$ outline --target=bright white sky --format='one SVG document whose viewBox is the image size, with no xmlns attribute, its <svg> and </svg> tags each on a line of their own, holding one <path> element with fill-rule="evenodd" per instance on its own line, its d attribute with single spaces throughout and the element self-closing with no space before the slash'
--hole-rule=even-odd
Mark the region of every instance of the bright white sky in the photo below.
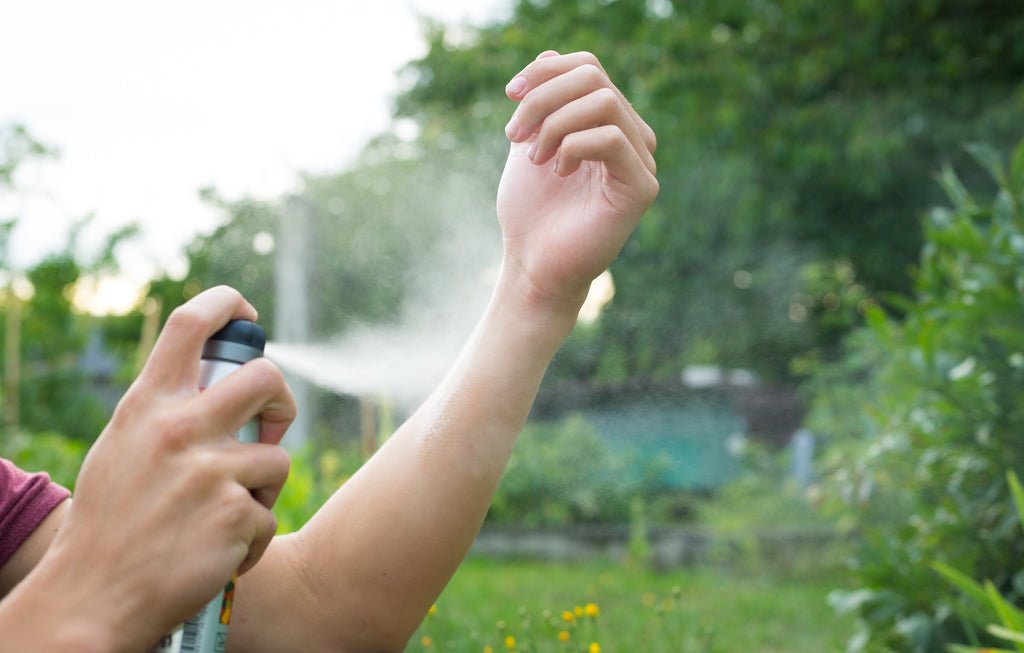
<svg viewBox="0 0 1024 653">
<path fill-rule="evenodd" d="M 156 4 L 125 0 L 5 0 L 0 21 L 0 124 L 22 123 L 40 140 L 59 149 L 60 159 L 25 169 L 17 194 L 0 197 L 0 218 L 22 218 L 11 249 L 16 264 L 24 267 L 64 242 L 67 224 L 91 212 L 97 216 L 88 234 L 95 240 L 132 220 L 142 223 L 145 235 L 122 253 L 124 266 L 137 278 L 180 265 L 182 247 L 198 232 L 212 230 L 219 218 L 197 199 L 197 189 L 211 185 L 230 198 L 243 194 L 271 197 L 295 187 L 298 172 L 336 170 L 347 164 L 370 137 L 388 127 L 399 67 L 424 52 L 417 16 L 425 14 L 448 22 L 488 22 L 505 14 L 509 0 L 307 0 L 289 3 L 265 0 L 187 0 Z"/>
</svg>

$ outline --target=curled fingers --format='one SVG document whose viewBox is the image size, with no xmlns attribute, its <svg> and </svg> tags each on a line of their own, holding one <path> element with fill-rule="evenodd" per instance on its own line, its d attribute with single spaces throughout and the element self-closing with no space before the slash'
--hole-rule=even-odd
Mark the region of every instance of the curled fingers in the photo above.
<svg viewBox="0 0 1024 653">
<path fill-rule="evenodd" d="M 238 291 L 226 286 L 217 286 L 201 293 L 172 311 L 140 376 L 145 382 L 164 388 L 193 390 L 197 386 L 199 362 L 204 342 L 232 318 L 255 320 L 257 316 L 256 310 L 242 296 Z"/>
<path fill-rule="evenodd" d="M 565 86 L 564 80 L 556 85 L 548 86 L 553 82 L 564 76 L 568 75 L 589 85 L 585 92 L 577 93 L 576 98 L 603 86 L 612 91 L 635 126 L 641 142 L 651 155 L 655 152 L 657 144 L 656 136 L 650 126 L 642 119 L 622 93 L 611 81 L 607 73 L 596 56 L 589 52 L 579 52 L 563 55 L 550 51 L 545 51 L 513 78 L 506 88 L 506 92 L 510 99 L 522 101 L 524 105 L 530 105 L 525 101 L 535 91 L 547 86 L 551 89 Z M 515 136 L 510 134 L 510 141 L 521 142 L 530 137 L 532 116 L 520 116 L 523 106 L 517 109 L 515 117 L 522 127 Z M 540 118 L 532 127 L 542 122 L 545 115 L 542 108 Z"/>
<path fill-rule="evenodd" d="M 572 101 L 549 114 L 541 125 L 528 153 L 534 163 L 543 164 L 555 156 L 565 139 L 570 135 L 605 126 L 617 128 L 635 151 L 641 163 L 652 175 L 656 173 L 656 164 L 652 154 L 643 141 L 642 134 L 617 96 L 609 87 L 601 86 L 580 98 Z"/>
<path fill-rule="evenodd" d="M 603 163 L 608 173 L 621 184 L 618 189 L 629 194 L 634 194 L 627 189 L 634 189 L 638 200 L 651 201 L 657 195 L 659 186 L 653 172 L 642 162 L 639 154 L 633 145 L 620 129 L 614 125 L 603 125 L 595 128 L 569 134 L 562 141 L 554 168 L 557 174 L 564 177 L 573 174 L 580 166 L 583 161 L 595 161 Z"/>
</svg>

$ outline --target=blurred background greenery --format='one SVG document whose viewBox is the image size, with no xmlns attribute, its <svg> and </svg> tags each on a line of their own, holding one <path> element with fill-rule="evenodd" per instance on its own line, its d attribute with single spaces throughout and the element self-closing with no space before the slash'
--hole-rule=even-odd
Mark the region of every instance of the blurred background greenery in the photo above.
<svg viewBox="0 0 1024 653">
<path fill-rule="evenodd" d="M 597 528 L 623 545 L 575 564 L 475 559 L 461 571 L 409 650 L 513 650 L 548 650 L 662 651 L 759 650 L 943 651 L 948 645 L 1009 646 L 987 627 L 997 616 L 935 570 L 935 563 L 985 581 L 1011 605 L 1024 606 L 1024 542 L 1004 474 L 1024 467 L 1024 271 L 1024 85 L 1024 4 L 992 0 L 862 0 L 841 4 L 798 0 L 518 0 L 509 18 L 481 27 L 424 23 L 429 49 L 404 70 L 405 90 L 395 99 L 396 130 L 376 136 L 349 168 L 306 178 L 302 190 L 276 199 L 226 199 L 210 188 L 202 196 L 223 213 L 222 225 L 189 245 L 187 275 L 153 279 L 135 310 L 120 316 L 87 316 L 73 302 L 76 284 L 96 271 L 116 271 L 118 247 L 131 247 L 132 227 L 110 235 L 100 255 L 83 261 L 76 242 L 88 218 L 69 234 L 66 247 L 17 275 L 10 268 L 6 243 L 16 215 L 0 231 L 5 430 L 0 453 L 72 487 L 79 461 L 136 371 L 168 311 L 207 286 L 233 284 L 269 317 L 278 309 L 282 238 L 301 219 L 310 233 L 303 252 L 308 340 L 322 342 L 365 329 L 447 325 L 452 319 L 436 290 L 480 287 L 496 231 L 491 203 L 507 145 L 501 132 L 511 108 L 499 89 L 542 49 L 592 50 L 657 133 L 661 194 L 611 270 L 615 294 L 595 318 L 582 322 L 553 363 L 484 530 L 528 532 Z M 279 506 L 283 530 L 294 530 L 361 462 L 411 406 L 382 392 L 337 392 L 311 386 L 307 440 L 293 452 L 293 473 Z M 0 189 L 13 189 L 18 165 L 53 152 L 17 124 L 0 128 Z M 697 533 L 705 544 L 681 566 L 657 557 L 661 532 Z M 590 602 L 604 607 L 599 620 L 562 642 L 561 610 Z M 798 474 L 792 436 L 802 426 L 814 434 L 814 465 Z"/>
</svg>

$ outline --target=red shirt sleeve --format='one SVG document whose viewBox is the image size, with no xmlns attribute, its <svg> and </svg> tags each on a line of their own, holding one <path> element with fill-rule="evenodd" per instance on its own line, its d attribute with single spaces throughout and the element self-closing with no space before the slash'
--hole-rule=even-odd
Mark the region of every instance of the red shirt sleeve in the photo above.
<svg viewBox="0 0 1024 653">
<path fill-rule="evenodd" d="M 68 490 L 52 482 L 46 473 L 28 473 L 21 470 L 7 460 L 0 458 L 0 566 L 4 565 L 33 531 L 59 503 L 70 496 Z"/>
</svg>

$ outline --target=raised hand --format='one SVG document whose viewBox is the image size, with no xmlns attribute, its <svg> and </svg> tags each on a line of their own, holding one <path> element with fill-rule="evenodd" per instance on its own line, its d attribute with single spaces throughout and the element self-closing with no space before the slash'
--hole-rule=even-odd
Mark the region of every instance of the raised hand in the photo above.
<svg viewBox="0 0 1024 653">
<path fill-rule="evenodd" d="M 531 301 L 558 310 L 576 310 L 585 297 L 590 282 L 614 260 L 638 221 L 658 193 L 654 156 L 656 136 L 612 82 L 595 56 L 585 52 L 562 55 L 548 50 L 515 76 L 505 89 L 509 98 L 520 102 L 505 131 L 512 144 L 498 193 L 497 207 L 505 244 L 505 273 L 517 276 L 517 286 Z"/>
</svg>

